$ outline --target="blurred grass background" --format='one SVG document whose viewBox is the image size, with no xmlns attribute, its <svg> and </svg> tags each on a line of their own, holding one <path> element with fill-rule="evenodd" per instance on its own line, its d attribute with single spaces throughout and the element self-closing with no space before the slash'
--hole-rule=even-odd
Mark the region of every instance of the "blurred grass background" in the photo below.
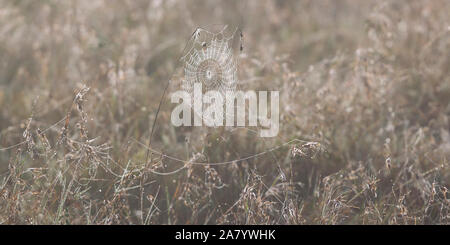
<svg viewBox="0 0 450 245">
<path fill-rule="evenodd" d="M 23 142 L 15 148 L 0 150 L 0 223 L 13 224 L 398 224 L 449 224 L 447 191 L 449 187 L 450 117 L 450 2 L 446 0 L 380 1 L 148 1 L 22 1 L 0 0 L 0 149 Z M 242 87 L 258 90 L 280 89 L 280 134 L 275 139 L 261 139 L 244 130 L 233 132 L 221 129 L 175 129 L 170 123 L 170 104 L 166 98 L 158 118 L 151 148 L 185 159 L 206 162 L 223 162 L 258 153 L 293 139 L 303 141 L 246 161 L 217 166 L 181 164 L 153 153 L 147 160 L 147 149 L 134 140 L 147 144 L 160 99 L 166 84 L 171 77 L 175 82 L 168 92 L 174 91 L 183 71 L 178 59 L 186 43 L 196 28 L 213 24 L 225 24 L 243 29 L 245 49 L 238 56 L 238 72 Z M 154 172 L 169 172 L 184 166 L 178 173 L 162 176 Z"/>
</svg>

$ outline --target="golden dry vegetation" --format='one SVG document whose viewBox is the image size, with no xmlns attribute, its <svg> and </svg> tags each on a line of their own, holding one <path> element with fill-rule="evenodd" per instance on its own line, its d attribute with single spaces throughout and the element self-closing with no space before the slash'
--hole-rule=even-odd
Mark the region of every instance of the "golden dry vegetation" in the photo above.
<svg viewBox="0 0 450 245">
<path fill-rule="evenodd" d="M 99 1 L 26 1 L 0 0 L 0 193 L 0 224 L 450 224 L 450 168 L 450 0 L 349 1 L 298 1 Z M 156 113 L 167 82 L 172 79 L 166 95 L 176 90 L 183 71 L 179 58 L 186 43 L 196 28 L 209 26 L 212 22 L 240 28 L 243 34 L 243 52 L 237 52 L 238 72 L 241 88 L 280 91 L 280 132 L 276 138 L 260 138 L 250 129 L 198 128 L 175 128 L 170 122 L 170 100 L 165 95 L 155 124 Z"/>
</svg>

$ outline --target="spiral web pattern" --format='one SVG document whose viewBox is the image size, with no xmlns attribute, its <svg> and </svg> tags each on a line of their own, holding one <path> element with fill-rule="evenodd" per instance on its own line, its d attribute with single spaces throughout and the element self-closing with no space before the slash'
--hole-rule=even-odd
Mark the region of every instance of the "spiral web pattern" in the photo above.
<svg viewBox="0 0 450 245">
<path fill-rule="evenodd" d="M 233 38 L 234 34 L 227 37 L 225 33 L 226 27 L 219 32 L 215 33 L 199 28 L 193 35 L 191 46 L 183 58 L 184 64 L 184 79 L 182 82 L 182 89 L 190 94 L 194 100 L 194 83 L 202 83 L 203 97 L 206 97 L 205 93 L 212 90 L 219 92 L 222 96 L 224 103 L 226 102 L 226 93 L 231 91 L 232 95 L 236 90 L 238 81 L 237 76 L 237 66 L 234 58 L 233 51 L 230 45 Z M 226 111 L 223 107 L 224 119 L 226 115 Z M 202 114 L 196 111 L 194 107 L 194 112 L 198 115 Z M 210 119 L 203 116 L 203 120 L 210 120 Z"/>
</svg>

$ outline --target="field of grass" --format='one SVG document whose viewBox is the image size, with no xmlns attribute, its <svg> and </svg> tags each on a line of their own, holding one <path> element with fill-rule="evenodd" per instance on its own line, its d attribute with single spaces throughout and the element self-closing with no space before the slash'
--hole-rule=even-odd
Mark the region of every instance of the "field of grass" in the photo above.
<svg viewBox="0 0 450 245">
<path fill-rule="evenodd" d="M 126 1 L 56 1 L 0 0 L 0 224 L 450 224 L 450 0 L 406 0 L 358 1 L 349 0 L 293 1 L 150 1 L 146 0 Z M 261 138 L 250 128 L 174 127 L 170 121 L 171 110 L 170 95 L 183 78 L 183 64 L 179 59 L 187 42 L 197 27 L 210 28 L 212 24 L 223 24 L 242 30 L 242 51 L 236 50 L 239 84 L 243 90 L 280 90 L 280 130 L 277 137 Z"/>
</svg>

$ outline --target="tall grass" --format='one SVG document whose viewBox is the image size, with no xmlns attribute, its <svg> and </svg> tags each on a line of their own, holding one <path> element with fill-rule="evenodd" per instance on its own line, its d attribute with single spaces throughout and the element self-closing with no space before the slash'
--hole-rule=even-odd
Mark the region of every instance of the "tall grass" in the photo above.
<svg viewBox="0 0 450 245">
<path fill-rule="evenodd" d="M 381 1 L 132 1 L 23 1 L 1 0 L 0 21 L 0 187 L 0 224 L 449 224 L 450 94 L 450 2 L 445 0 Z M 170 123 L 170 100 L 164 99 L 156 121 L 155 117 L 164 87 L 170 79 L 169 93 L 175 90 L 182 76 L 182 67 L 177 60 L 188 38 L 196 28 L 211 23 L 221 23 L 240 27 L 244 34 L 243 50 L 238 57 L 240 86 L 245 89 L 280 90 L 280 134 L 272 139 L 258 138 L 251 129 L 174 128 Z M 150 152 L 147 144 L 153 127 L 153 134 Z"/>
</svg>

